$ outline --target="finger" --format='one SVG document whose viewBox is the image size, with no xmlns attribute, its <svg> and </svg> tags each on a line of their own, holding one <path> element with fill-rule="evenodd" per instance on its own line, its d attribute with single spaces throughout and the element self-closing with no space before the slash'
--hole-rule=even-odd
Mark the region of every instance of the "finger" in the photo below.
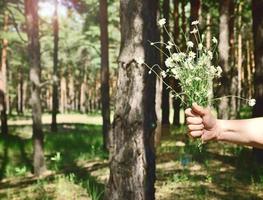
<svg viewBox="0 0 263 200">
<path fill-rule="evenodd" d="M 201 116 L 205 116 L 203 115 L 207 114 L 207 112 L 206 108 L 202 108 L 204 107 L 197 105 L 199 104 L 193 103 L 192 108 L 193 112 L 200 115 Z"/>
<path fill-rule="evenodd" d="M 196 113 L 194 112 L 193 111 L 191 108 L 187 108 L 185 111 L 185 115 L 188 117 L 198 117 L 201 116 Z"/>
<path fill-rule="evenodd" d="M 189 131 L 199 131 L 203 130 L 204 126 L 203 124 L 198 124 L 200 125 L 187 125 Z"/>
<path fill-rule="evenodd" d="M 193 131 L 189 132 L 189 135 L 193 137 L 198 137 L 202 136 L 203 132 L 204 131 L 199 130 L 201 131 Z"/>
<path fill-rule="evenodd" d="M 186 119 L 186 123 L 189 124 L 197 125 L 202 124 L 203 121 L 201 117 L 187 117 Z"/>
</svg>

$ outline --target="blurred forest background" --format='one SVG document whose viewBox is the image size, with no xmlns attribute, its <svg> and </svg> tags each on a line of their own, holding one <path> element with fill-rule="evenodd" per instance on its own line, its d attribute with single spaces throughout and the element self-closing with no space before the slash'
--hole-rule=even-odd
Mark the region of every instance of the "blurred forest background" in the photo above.
<svg viewBox="0 0 263 200">
<path fill-rule="evenodd" d="M 221 119 L 232 119 L 263 116 L 263 0 L 255 0 L 119 0 L 0 0 L 0 48 L 1 52 L 0 83 L 1 134 L 0 147 L 0 199 L 7 199 L 151 199 L 263 199 L 263 172 L 259 160 L 263 154 L 260 150 L 223 144 L 207 144 L 201 153 L 194 142 L 187 137 L 184 122 L 184 109 L 179 100 L 173 97 L 159 78 L 148 74 L 148 69 L 138 62 L 141 57 L 148 65 L 159 64 L 165 71 L 164 58 L 159 51 L 150 46 L 149 41 L 161 41 L 168 42 L 169 37 L 165 31 L 157 27 L 157 19 L 165 18 L 167 28 L 180 48 L 185 49 L 185 34 L 190 35 L 192 21 L 199 20 L 200 31 L 205 35 L 205 46 L 210 49 L 212 37 L 218 38 L 218 60 L 223 72 L 220 84 L 216 82 L 213 93 L 215 97 L 231 95 L 257 99 L 257 105 L 252 109 L 243 101 L 233 98 L 224 98 L 214 105 L 215 111 Z M 180 88 L 176 80 L 169 78 L 163 79 L 180 93 Z"/>
</svg>

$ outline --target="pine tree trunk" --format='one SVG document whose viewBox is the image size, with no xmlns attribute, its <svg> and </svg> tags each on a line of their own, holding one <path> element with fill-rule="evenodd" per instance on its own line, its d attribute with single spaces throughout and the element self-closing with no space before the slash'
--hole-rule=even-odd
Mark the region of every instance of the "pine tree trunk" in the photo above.
<svg viewBox="0 0 263 200">
<path fill-rule="evenodd" d="M 25 7 L 26 23 L 27 27 L 28 43 L 28 52 L 30 68 L 31 93 L 32 118 L 33 120 L 33 138 L 34 150 L 33 157 L 34 175 L 40 175 L 46 171 L 45 161 L 44 156 L 44 136 L 42 128 L 42 121 L 41 117 L 42 115 L 40 94 L 41 76 L 40 52 L 39 34 L 38 13 L 38 0 L 24 0 Z"/>
<path fill-rule="evenodd" d="M 220 13 L 219 34 L 219 64 L 222 68 L 223 71 L 221 81 L 221 86 L 219 90 L 219 95 L 217 96 L 224 96 L 229 94 L 230 90 L 231 83 L 231 79 L 229 61 L 229 48 L 230 50 L 229 41 L 229 27 L 228 23 L 229 19 L 229 10 L 230 0 L 221 0 L 220 3 Z M 219 105 L 218 116 L 222 119 L 228 119 L 230 110 L 229 105 L 229 100 L 228 98 L 224 98 L 220 101 Z"/>
<path fill-rule="evenodd" d="M 62 77 L 60 81 L 61 94 L 60 99 L 60 111 L 61 113 L 65 113 L 65 111 L 67 108 L 67 92 L 66 81 L 65 77 Z"/>
<path fill-rule="evenodd" d="M 199 0 L 190 0 L 190 6 L 191 4 L 190 11 L 190 30 L 192 27 L 191 23 L 194 21 L 198 20 L 199 22 L 200 11 L 201 5 L 201 1 Z"/>
<path fill-rule="evenodd" d="M 211 48 L 211 38 L 212 40 L 211 33 L 211 14 L 208 12 L 206 16 L 206 24 L 207 28 L 206 35 L 206 48 L 209 49 Z"/>
<path fill-rule="evenodd" d="M 243 60 L 242 57 L 242 34 L 240 33 L 244 32 L 241 30 L 243 29 L 242 26 L 242 4 L 240 1 L 238 9 L 239 14 L 238 21 L 238 27 L 239 29 L 237 38 L 238 40 L 238 55 L 237 59 L 238 77 L 238 83 L 237 92 L 237 96 L 241 96 L 242 88 L 242 72 L 243 74 L 242 65 Z M 240 100 L 237 100 L 237 110 L 241 109 L 240 108 Z"/>
<path fill-rule="evenodd" d="M 163 82 L 162 93 L 162 124 L 165 125 L 170 125 L 169 118 L 170 113 L 169 94 L 170 93 L 165 84 Z M 170 4 L 170 0 L 164 0 L 162 6 L 163 16 L 166 20 L 166 24 L 165 25 L 168 32 L 170 31 L 169 22 Z M 167 32 L 164 29 L 162 34 L 163 36 L 163 42 L 167 44 L 169 40 L 169 36 Z M 164 55 L 162 65 L 163 70 L 167 71 L 167 68 L 165 64 L 166 57 Z M 163 52 L 165 52 L 168 56 L 169 52 L 165 45 L 162 46 L 162 47 Z M 169 78 L 168 76 L 163 79 L 167 84 L 169 82 Z"/>
<path fill-rule="evenodd" d="M 108 133 L 109 135 L 110 125 L 110 106 L 109 85 L 109 53 L 108 51 L 109 47 L 108 42 L 109 44 L 108 37 L 108 17 L 107 4 L 107 0 L 100 0 L 100 28 L 101 52 L 101 94 L 102 108 L 103 128 L 103 145 L 104 149 L 107 149 Z"/>
<path fill-rule="evenodd" d="M 121 5 L 120 9 L 121 15 L 121 47 L 119 59 L 118 90 L 116 96 L 116 106 L 112 132 L 110 139 L 110 177 L 105 198 L 111 200 L 154 200 L 155 165 L 154 143 L 154 128 L 156 125 L 155 102 L 155 75 L 149 75 L 147 67 L 138 63 L 140 57 L 150 66 L 158 62 L 159 52 L 150 46 L 148 40 L 153 41 L 158 41 L 158 31 L 156 23 L 158 0 L 121 0 Z"/>
<path fill-rule="evenodd" d="M 186 0 L 182 0 L 181 4 L 181 8 L 182 12 L 181 10 L 182 14 L 181 13 L 182 16 L 182 30 L 185 35 L 186 31 L 186 15 L 185 10 L 186 4 Z"/>
<path fill-rule="evenodd" d="M 24 78 L 23 74 L 22 65 L 19 69 L 18 79 L 19 83 L 18 81 L 17 94 L 17 105 L 18 109 L 17 110 L 19 114 L 23 114 L 24 110 L 24 88 L 23 90 L 24 84 Z"/>
<path fill-rule="evenodd" d="M 53 27 L 54 43 L 53 62 L 53 79 L 52 98 L 52 116 L 51 131 L 56 132 L 57 132 L 57 116 L 59 104 L 58 99 L 58 57 L 58 51 L 59 35 L 59 31 L 58 12 L 58 0 L 55 0 L 55 8 L 53 18 Z"/>
<path fill-rule="evenodd" d="M 81 82 L 80 97 L 80 111 L 83 113 L 87 112 L 86 111 L 85 102 L 86 104 L 86 85 L 87 83 L 85 79 L 82 84 Z"/>
<path fill-rule="evenodd" d="M 254 88 L 255 94 L 256 104 L 253 108 L 253 117 L 262 117 L 263 115 L 263 47 L 262 49 L 263 43 L 263 17 L 262 13 L 263 7 L 263 0 L 252 0 L 252 5 L 253 25 L 254 49 L 255 67 L 254 82 L 255 90 Z M 263 159 L 263 151 L 255 148 L 254 151 L 256 157 L 258 161 L 262 163 Z"/>
<path fill-rule="evenodd" d="M 235 50 L 235 6 L 235 2 L 232 0 L 230 0 L 229 5 L 229 51 L 229 58 L 230 76 L 230 91 L 227 92 L 230 93 L 232 94 L 230 95 L 238 95 L 238 66 L 236 65 Z M 236 119 L 238 111 L 237 107 L 237 103 L 238 99 L 235 97 L 231 97 L 229 100 L 230 108 L 231 108 L 229 111 L 229 119 Z"/>
<path fill-rule="evenodd" d="M 1 60 L 0 79 L 0 104 L 1 122 L 1 132 L 3 135 L 7 135 L 8 134 L 7 115 L 7 97 L 8 99 L 6 92 L 7 94 L 7 56 L 8 40 L 4 38 L 2 41 L 2 49 Z M 4 30 L 2 31 L 7 32 L 8 30 L 8 14 L 6 11 L 4 14 Z"/>
<path fill-rule="evenodd" d="M 246 43 L 246 50 L 247 56 L 246 54 L 247 60 L 246 58 L 247 62 L 247 74 L 248 90 L 248 97 L 249 99 L 252 98 L 252 77 L 251 62 L 251 58 L 250 53 L 251 49 L 249 40 L 247 40 Z"/>
<path fill-rule="evenodd" d="M 177 45 L 179 45 L 179 33 L 180 35 L 179 28 L 179 0 L 173 0 L 174 8 L 173 16 L 174 18 L 174 28 L 173 30 L 174 40 Z M 180 106 L 181 102 L 179 98 L 174 98 L 173 96 L 173 107 L 174 111 L 173 120 L 173 125 L 176 126 L 180 125 Z M 178 80 L 174 80 L 173 83 L 173 87 L 179 94 L 181 90 Z"/>
</svg>

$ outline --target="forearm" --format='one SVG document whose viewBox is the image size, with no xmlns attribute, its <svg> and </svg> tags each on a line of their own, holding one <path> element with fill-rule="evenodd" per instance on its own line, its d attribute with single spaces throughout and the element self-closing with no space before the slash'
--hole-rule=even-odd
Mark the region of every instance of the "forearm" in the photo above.
<svg viewBox="0 0 263 200">
<path fill-rule="evenodd" d="M 246 145 L 255 147 L 263 149 L 263 118 L 253 118 L 255 119 L 239 120 L 217 120 L 218 130 L 218 136 L 217 140 L 219 141 L 223 141 L 238 144 Z"/>
</svg>

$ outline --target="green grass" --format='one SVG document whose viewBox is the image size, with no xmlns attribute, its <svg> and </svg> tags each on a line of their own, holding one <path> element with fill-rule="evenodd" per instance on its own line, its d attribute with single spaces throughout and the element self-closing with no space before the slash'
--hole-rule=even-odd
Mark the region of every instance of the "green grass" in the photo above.
<svg viewBox="0 0 263 200">
<path fill-rule="evenodd" d="M 4 183 L 3 185 L 4 189 L 2 191 L 0 186 L 0 199 L 39 199 L 40 195 L 44 199 L 67 199 L 71 195 L 70 191 L 75 194 L 78 189 L 74 189 L 76 187 L 86 192 L 86 196 L 90 196 L 92 200 L 102 199 L 104 191 L 104 185 L 98 182 L 85 168 L 81 166 L 81 163 L 87 163 L 93 160 L 102 160 L 107 159 L 107 154 L 102 148 L 102 129 L 101 125 L 79 124 L 60 124 L 57 133 L 50 132 L 50 127 L 46 125 L 44 126 L 45 140 L 45 158 L 48 169 L 53 171 L 55 177 L 52 178 L 38 181 L 34 181 L 22 184 L 22 180 L 14 190 L 9 189 L 15 180 L 19 180 L 29 176 L 32 171 L 32 139 L 29 137 L 32 130 L 30 126 L 9 126 L 10 134 L 6 139 L 0 138 L 0 178 L 3 180 L 13 180 L 9 183 Z M 68 187 L 69 193 L 64 197 L 54 197 L 60 193 L 58 190 L 64 190 Z M 19 190 L 19 185 L 26 185 L 24 189 Z M 58 179 L 57 174 L 61 174 Z"/>
<path fill-rule="evenodd" d="M 85 124 L 86 118 L 77 114 L 65 115 L 60 117 L 68 122 L 71 118 L 85 120 L 78 123 L 63 123 L 59 125 L 57 133 L 50 132 L 50 125 L 44 125 L 45 139 L 45 158 L 48 169 L 53 171 L 52 175 L 46 177 L 42 179 L 37 180 L 31 177 L 32 165 L 32 144 L 31 135 L 32 129 L 30 125 L 13 125 L 9 127 L 11 135 L 6 140 L 0 139 L 0 173 L 2 180 L 0 183 L 0 199 L 75 199 L 89 199 L 98 200 L 103 199 L 106 181 L 109 174 L 107 160 L 108 154 L 102 150 L 102 128 L 98 120 L 98 116 L 92 117 L 94 124 Z M 166 128 L 163 130 L 161 142 L 157 149 L 156 186 L 156 199 L 165 200 L 181 199 L 185 200 L 189 199 L 213 199 L 217 200 L 226 199 L 263 199 L 263 167 L 258 164 L 253 158 L 252 150 L 248 148 L 220 143 L 210 143 L 204 146 L 203 151 L 200 152 L 195 142 L 186 135 L 186 130 L 185 126 Z M 243 118 L 250 115 L 249 110 L 245 109 L 241 111 Z"/>
</svg>

